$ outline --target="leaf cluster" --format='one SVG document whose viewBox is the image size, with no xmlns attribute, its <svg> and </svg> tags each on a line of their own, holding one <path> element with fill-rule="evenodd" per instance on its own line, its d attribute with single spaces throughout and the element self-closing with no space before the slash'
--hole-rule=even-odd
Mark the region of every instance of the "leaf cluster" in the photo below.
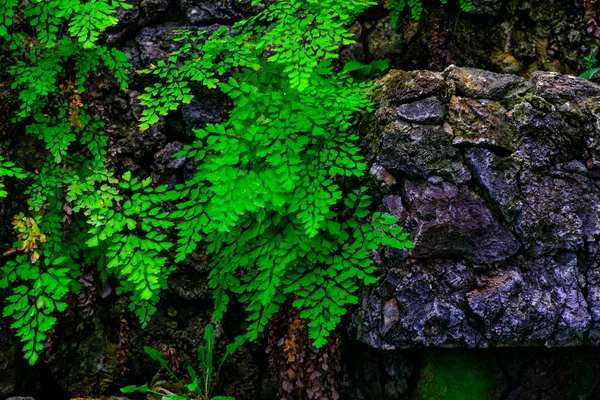
<svg viewBox="0 0 600 400">
<path fill-rule="evenodd" d="M 140 386 L 131 385 L 120 389 L 124 393 L 131 393 L 135 392 L 159 394 L 163 400 L 189 400 L 193 399 L 204 400 L 234 400 L 234 398 L 229 396 L 212 396 L 217 383 L 220 370 L 227 358 L 246 341 L 244 337 L 239 337 L 232 343 L 226 347 L 225 353 L 221 358 L 215 371 L 214 367 L 213 357 L 215 334 L 213 326 L 209 324 L 205 327 L 204 334 L 204 338 L 205 344 L 199 347 L 198 352 L 198 359 L 199 363 L 198 372 L 190 366 L 187 367 L 187 372 L 192 382 L 184 385 L 190 394 L 179 394 L 168 392 L 164 389 L 160 388 L 150 388 L 148 384 Z M 166 370 L 177 382 L 182 383 L 180 379 L 169 366 L 168 361 L 163 358 L 161 352 L 145 345 L 144 350 L 151 358 L 159 363 L 162 369 Z"/>
<path fill-rule="evenodd" d="M 24 122 L 26 134 L 36 136 L 46 147 L 46 160 L 36 173 L 27 173 L 0 157 L 0 175 L 28 180 L 29 188 L 19 195 L 28 200 L 29 208 L 15 216 L 13 223 L 17 238 L 8 254 L 17 254 L 0 265 L 0 288 L 8 291 L 2 314 L 15 320 L 11 325 L 24 344 L 25 356 L 32 365 L 38 358 L 50 331 L 57 321 L 57 314 L 66 310 L 68 293 L 79 293 L 82 265 L 97 265 L 102 275 L 107 278 L 106 247 L 90 249 L 86 243 L 93 238 L 89 225 L 96 223 L 104 216 L 102 209 L 116 206 L 121 197 L 115 187 L 119 183 L 106 168 L 108 138 L 104 131 L 104 122 L 83 104 L 81 95 L 86 89 L 89 75 L 101 68 L 111 70 L 122 89 L 127 88 L 127 58 L 122 52 L 96 44 L 102 30 L 118 22 L 114 15 L 118 8 L 131 8 L 126 2 L 107 0 L 87 1 L 79 0 L 9 0 L 0 2 L 0 39 L 8 42 L 14 62 L 7 70 L 12 77 L 11 89 L 18 91 L 20 106 L 12 122 Z M 8 195 L 0 182 L 0 198 Z M 123 290 L 136 290 L 127 283 Z"/>
<path fill-rule="evenodd" d="M 390 11 L 390 20 L 393 27 L 396 27 L 401 14 L 405 8 L 409 8 L 413 20 L 419 21 L 423 10 L 423 0 L 388 0 L 386 8 Z M 472 0 L 458 0 L 458 4 L 461 10 L 468 13 L 473 7 Z M 440 0 L 441 4 L 445 5 L 448 0 Z"/>
<path fill-rule="evenodd" d="M 351 190 L 353 180 L 365 174 L 366 166 L 358 148 L 358 136 L 351 131 L 352 120 L 358 111 L 369 108 L 370 84 L 353 79 L 349 71 L 337 71 L 332 61 L 338 58 L 338 47 L 353 43 L 352 35 L 346 29 L 356 15 L 374 3 L 364 0 L 290 0 L 273 2 L 260 13 L 229 28 L 222 27 L 206 38 L 203 32 L 179 32 L 181 47 L 166 60 L 139 72 L 156 76 L 160 81 L 147 89 L 140 99 L 145 108 L 140 124 L 144 130 L 182 103 L 190 102 L 192 82 L 219 89 L 230 97 L 233 104 L 229 120 L 194 131 L 197 140 L 174 156 L 192 158 L 198 165 L 195 177 L 164 193 L 163 200 L 175 202 L 176 211 L 171 214 L 178 237 L 176 262 L 182 261 L 204 241 L 212 261 L 209 285 L 214 291 L 216 320 L 222 319 L 232 294 L 247 306 L 248 339 L 255 340 L 286 299 L 294 296 L 294 306 L 301 310 L 300 317 L 308 321 L 309 337 L 318 348 L 323 345 L 346 311 L 345 305 L 357 303 L 359 283 L 375 283 L 375 267 L 369 255 L 381 245 L 401 248 L 412 246 L 392 215 L 371 212 L 372 203 L 365 189 Z"/>
</svg>

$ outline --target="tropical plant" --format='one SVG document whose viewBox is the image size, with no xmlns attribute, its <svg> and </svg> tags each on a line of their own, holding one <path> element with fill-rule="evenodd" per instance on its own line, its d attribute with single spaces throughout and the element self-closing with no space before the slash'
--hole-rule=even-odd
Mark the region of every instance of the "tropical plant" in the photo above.
<svg viewBox="0 0 600 400">
<path fill-rule="evenodd" d="M 355 179 L 363 176 L 366 167 L 357 144 L 359 138 L 351 129 L 352 121 L 360 110 L 369 109 L 371 84 L 354 80 L 347 71 L 337 72 L 333 63 L 339 46 L 353 43 L 352 34 L 345 29 L 361 11 L 374 3 L 367 0 L 290 0 L 274 1 L 257 15 L 235 24 L 232 28 L 222 27 L 207 37 L 201 32 L 180 32 L 176 40 L 183 45 L 167 59 L 139 72 L 160 78 L 139 97 L 145 108 L 140 124 L 144 130 L 182 103 L 192 101 L 191 84 L 196 81 L 210 88 L 218 88 L 232 99 L 233 107 L 226 122 L 195 130 L 196 140 L 174 156 L 193 159 L 198 165 L 195 177 L 164 193 L 164 199 L 175 202 L 177 209 L 168 216 L 178 221 L 175 227 L 178 236 L 176 261 L 183 261 L 203 241 L 212 260 L 209 281 L 215 300 L 214 319 L 221 320 L 233 293 L 246 305 L 249 340 L 256 339 L 287 297 L 293 297 L 301 318 L 308 320 L 309 336 L 317 347 L 323 346 L 346 312 L 345 305 L 358 303 L 359 282 L 370 284 L 377 281 L 370 253 L 382 245 L 402 248 L 411 246 L 394 216 L 371 211 L 371 198 L 364 187 L 357 189 Z"/>
<path fill-rule="evenodd" d="M 589 80 L 596 72 L 600 71 L 600 68 L 596 67 L 597 63 L 597 61 L 593 54 L 587 55 L 589 56 L 584 57 L 584 64 L 585 72 L 584 72 L 579 76 L 581 77 Z"/>
<path fill-rule="evenodd" d="M 236 400 L 232 397 L 228 396 L 212 396 L 218 382 L 218 377 L 222 366 L 228 357 L 245 342 L 245 337 L 239 337 L 231 344 L 226 347 L 225 353 L 221 358 L 215 371 L 213 364 L 213 354 L 215 334 L 213 326 L 209 324 L 205 327 L 204 336 L 205 344 L 198 348 L 199 374 L 190 366 L 187 367 L 187 371 L 192 381 L 184 386 L 190 392 L 187 394 L 179 394 L 173 393 L 163 388 L 150 388 L 148 384 L 140 386 L 131 385 L 121 389 L 122 393 L 131 393 L 135 392 L 148 393 L 152 393 L 160 396 L 164 400 Z M 181 380 L 169 366 L 168 361 L 163 358 L 161 352 L 145 345 L 144 350 L 153 360 L 158 361 L 162 368 L 167 371 L 176 382 L 181 383 Z"/>
<path fill-rule="evenodd" d="M 375 4 L 369 0 L 274 0 L 255 16 L 212 32 L 179 31 L 176 40 L 181 46 L 166 59 L 139 72 L 158 80 L 139 97 L 145 108 L 139 126 L 145 129 L 193 97 L 192 86 L 199 83 L 227 94 L 233 102 L 228 121 L 195 130 L 195 141 L 173 156 L 191 159 L 198 165 L 194 178 L 173 187 L 152 187 L 152 180 L 133 177 L 128 171 L 120 179 L 110 169 L 105 121 L 84 103 L 83 93 L 90 89 L 87 77 L 99 67 L 110 70 L 121 89 L 127 88 L 127 57 L 122 53 L 96 43 L 102 30 L 116 22 L 114 15 L 118 7 L 130 7 L 119 1 L 100 0 L 24 1 L 9 0 L 1 6 L 2 36 L 13 50 L 14 65 L 8 68 L 21 103 L 14 120 L 27 123 L 26 132 L 37 137 L 47 147 L 46 160 L 34 173 L 29 171 L 28 208 L 13 218 L 17 239 L 11 251 L 17 255 L 1 266 L 0 288 L 13 291 L 6 299 L 2 315 L 14 317 L 13 328 L 24 343 L 25 356 L 33 365 L 57 320 L 57 314 L 67 308 L 67 294 L 79 292 L 82 266 L 93 266 L 102 279 L 116 275 L 120 284 L 116 291 L 130 293 L 130 306 L 144 327 L 156 311 L 156 304 L 172 270 L 171 254 L 177 264 L 204 245 L 212 261 L 209 282 L 215 301 L 214 319 L 221 321 L 232 296 L 247 306 L 247 339 L 256 339 L 286 299 L 292 299 L 316 347 L 323 346 L 346 312 L 346 305 L 357 303 L 359 285 L 377 282 L 371 254 L 381 245 L 401 248 L 413 246 L 393 216 L 377 212 L 360 180 L 366 169 L 352 125 L 359 111 L 370 109 L 371 84 L 352 76 L 381 69 L 384 65 L 339 70 L 335 62 L 339 47 L 355 42 L 346 28 L 363 9 Z M 31 27 L 26 30 L 12 24 L 18 9 Z M 0 174 L 22 177 L 21 171 L 6 163 Z M 168 235 L 172 230 L 178 238 L 174 244 Z M 167 202 L 174 211 L 164 212 Z"/>
<path fill-rule="evenodd" d="M 24 193 L 13 194 L 27 200 L 28 208 L 14 217 L 13 223 L 18 240 L 5 254 L 15 255 L 0 266 L 0 289 L 9 289 L 13 293 L 5 298 L 3 315 L 15 319 L 11 326 L 24 344 L 25 356 L 32 365 L 37 360 L 50 331 L 57 321 L 56 315 L 67 308 L 67 294 L 79 292 L 82 265 L 97 265 L 105 277 L 105 248 L 90 252 L 86 243 L 91 237 L 86 222 L 94 225 L 111 218 L 109 209 L 121 199 L 114 186 L 119 182 L 106 168 L 108 139 L 104 131 L 104 121 L 82 103 L 82 94 L 87 88 L 90 74 L 102 68 L 112 72 L 117 84 L 123 89 L 127 89 L 127 57 L 121 52 L 98 44 L 97 39 L 103 30 L 117 21 L 114 15 L 118 9 L 132 7 L 122 1 L 110 0 L 86 1 L 80 0 L 38 1 L 7 0 L 0 3 L 0 45 L 11 50 L 7 70 L 12 79 L 11 89 L 17 91 L 20 105 L 12 121 L 25 124 L 27 134 L 37 137 L 46 147 L 45 162 L 34 172 L 25 173 L 0 157 L 0 176 L 28 177 L 29 187 Z M 124 287 L 138 293 L 144 293 L 136 287 Z M 7 196 L 1 186 L 0 196 Z"/>
</svg>

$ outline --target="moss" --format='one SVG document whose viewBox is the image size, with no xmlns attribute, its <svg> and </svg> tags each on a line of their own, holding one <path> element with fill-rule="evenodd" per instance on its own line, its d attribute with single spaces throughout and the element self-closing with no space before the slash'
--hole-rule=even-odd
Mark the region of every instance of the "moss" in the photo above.
<svg viewBox="0 0 600 400">
<path fill-rule="evenodd" d="M 498 387 L 497 368 L 493 359 L 481 352 L 452 350 L 426 352 L 416 391 L 410 400 L 482 400 L 495 399 L 500 391 Z"/>
</svg>

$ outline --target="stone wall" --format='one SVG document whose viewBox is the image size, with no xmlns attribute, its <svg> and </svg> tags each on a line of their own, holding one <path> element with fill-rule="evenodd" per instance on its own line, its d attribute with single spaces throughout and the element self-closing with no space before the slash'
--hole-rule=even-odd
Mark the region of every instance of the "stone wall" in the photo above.
<svg viewBox="0 0 600 400">
<path fill-rule="evenodd" d="M 429 399 L 444 393 L 476 399 L 584 399 L 597 392 L 600 373 L 597 349 L 562 350 L 514 349 L 469 352 L 464 350 L 444 351 L 436 347 L 542 346 L 595 345 L 600 338 L 600 268 L 597 261 L 599 159 L 595 146 L 600 115 L 599 86 L 570 77 L 536 72 L 529 78 L 452 67 L 443 72 L 395 71 L 380 80 L 376 94 L 377 112 L 361 119 L 363 147 L 372 165 L 370 185 L 378 191 L 382 207 L 399 216 L 418 244 L 411 253 L 386 251 L 378 255 L 382 283 L 365 290 L 363 304 L 352 312 L 343 332 L 341 391 L 343 400 Z M 119 387 L 151 380 L 158 368 L 141 350 L 144 345 L 175 351 L 183 366 L 194 362 L 195 352 L 202 339 L 202 328 L 210 321 L 211 295 L 206 283 L 207 264 L 199 254 L 177 267 L 150 326 L 142 331 L 127 311 L 127 301 L 98 284 L 89 318 L 62 315 L 49 350 L 33 369 L 27 366 L 7 321 L 0 322 L 0 398 L 11 395 L 35 395 L 37 400 L 118 394 Z M 452 63 L 526 75 L 539 69 L 573 73 L 582 72 L 583 57 L 596 50 L 600 40 L 587 32 L 582 1 L 475 0 L 472 14 L 459 13 L 452 1 L 443 9 L 437 0 L 428 3 L 420 23 L 403 16 L 398 28 L 392 28 L 381 1 L 352 26 L 359 43 L 341 50 L 341 61 L 386 58 L 394 68 L 442 70 Z M 173 49 L 173 30 L 202 26 L 209 30 L 256 12 L 247 0 L 132 0 L 134 7 L 120 15 L 120 25 L 107 30 L 103 40 L 124 50 L 132 62 L 130 91 L 116 92 L 109 83 L 86 95 L 86 102 L 103 109 L 110 126 L 114 169 L 152 177 L 159 183 L 173 183 L 189 177 L 194 165 L 190 160 L 169 158 L 191 139 L 191 129 L 226 119 L 226 97 L 194 87 L 196 99 L 142 134 L 136 126 L 141 110 L 135 98 L 152 82 L 134 72 L 167 57 Z M 273 381 L 262 340 L 237 352 L 223 367 L 222 389 L 240 400 L 277 399 L 277 385 Z M 0 139 L 2 153 L 35 169 L 43 161 L 37 145 L 12 126 Z M 218 353 L 239 332 L 243 317 L 238 307 L 218 332 Z M 9 243 L 10 218 L 21 204 L 9 198 L 0 210 L 0 238 Z M 118 351 L 123 315 L 127 321 L 131 352 L 123 367 Z M 5 71 L 0 71 L 0 88 L 14 107 L 15 95 L 7 89 Z M 96 80 L 108 83 L 111 78 L 97 74 Z"/>
<path fill-rule="evenodd" d="M 412 235 L 416 247 L 408 252 L 385 252 L 381 257 L 382 282 L 364 299 L 361 310 L 355 314 L 352 327 L 355 337 L 372 347 L 385 350 L 426 346 L 464 346 L 474 348 L 509 346 L 544 345 L 549 347 L 597 344 L 600 338 L 600 267 L 599 260 L 600 210 L 600 86 L 580 78 L 537 71 L 528 79 L 451 66 L 442 73 L 393 71 L 379 81 L 376 93 L 377 111 L 363 120 L 364 147 L 373 163 L 371 174 L 381 187 L 383 207 L 400 218 Z"/>
</svg>

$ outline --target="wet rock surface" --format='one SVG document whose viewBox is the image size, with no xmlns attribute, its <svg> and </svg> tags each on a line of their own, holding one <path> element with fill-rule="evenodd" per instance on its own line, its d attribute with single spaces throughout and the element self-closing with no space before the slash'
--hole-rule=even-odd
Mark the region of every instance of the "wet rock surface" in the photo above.
<svg viewBox="0 0 600 400">
<path fill-rule="evenodd" d="M 360 310 L 352 316 L 356 338 L 372 348 L 388 350 L 426 346 L 502 347 L 507 346 L 542 345 L 550 347 L 592 344 L 598 340 L 598 328 L 600 283 L 597 259 L 600 231 L 600 192 L 597 187 L 598 177 L 587 168 L 589 153 L 595 149 L 597 137 L 593 107 L 600 86 L 578 78 L 538 72 L 527 81 L 517 77 L 452 66 L 440 75 L 423 72 L 392 73 L 381 79 L 375 97 L 379 107 L 374 117 L 362 122 L 369 144 L 373 161 L 389 172 L 398 184 L 386 192 L 382 207 L 402 218 L 416 246 L 407 255 L 381 256 L 381 282 L 364 297 Z M 424 122 L 433 101 L 447 105 L 449 111 L 434 126 Z M 408 109 L 422 111 L 423 119 L 401 115 Z M 420 82 L 434 82 L 428 90 Z M 418 92 L 398 90 L 407 87 Z"/>
</svg>

